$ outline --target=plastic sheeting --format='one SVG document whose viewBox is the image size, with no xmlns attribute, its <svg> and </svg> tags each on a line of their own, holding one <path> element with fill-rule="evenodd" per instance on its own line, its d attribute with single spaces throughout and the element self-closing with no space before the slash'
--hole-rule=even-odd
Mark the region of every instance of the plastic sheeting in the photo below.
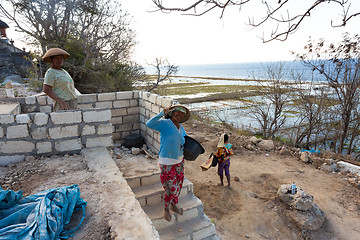
<svg viewBox="0 0 360 240">
<path fill-rule="evenodd" d="M 75 231 L 79 228 L 85 217 L 85 208 L 87 203 L 80 197 L 80 191 L 77 185 L 72 185 L 48 190 L 26 197 L 22 199 L 22 191 L 16 193 L 11 190 L 2 190 L 0 186 L 0 239 L 22 239 L 26 240 L 35 239 L 66 239 L 72 236 Z M 82 210 L 82 217 L 77 227 L 73 229 L 67 230 L 66 227 L 70 222 L 73 212 L 78 210 Z"/>
</svg>

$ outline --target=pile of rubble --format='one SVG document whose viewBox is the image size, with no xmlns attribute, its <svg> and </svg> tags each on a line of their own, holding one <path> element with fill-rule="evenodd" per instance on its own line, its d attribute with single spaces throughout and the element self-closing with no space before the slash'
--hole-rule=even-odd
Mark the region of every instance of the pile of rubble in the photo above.
<svg viewBox="0 0 360 240">
<path fill-rule="evenodd" d="M 313 203 L 313 196 L 308 193 L 300 188 L 301 187 L 296 186 L 295 194 L 292 194 L 291 189 L 291 185 L 287 184 L 280 186 L 277 193 L 278 198 L 284 202 L 289 208 L 289 210 L 285 211 L 285 214 L 288 218 L 293 220 L 303 233 L 307 231 L 315 231 L 319 229 L 323 224 L 325 219 L 325 215 L 323 211 L 322 211 L 317 204 Z"/>
</svg>

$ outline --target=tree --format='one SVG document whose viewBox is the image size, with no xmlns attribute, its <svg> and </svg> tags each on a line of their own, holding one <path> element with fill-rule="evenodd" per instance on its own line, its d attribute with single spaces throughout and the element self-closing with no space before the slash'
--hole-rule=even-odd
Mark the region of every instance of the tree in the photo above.
<svg viewBox="0 0 360 240">
<path fill-rule="evenodd" d="M 332 120 L 338 122 L 339 134 L 338 146 L 337 148 L 339 153 L 342 153 L 349 138 L 352 139 L 352 136 L 349 136 L 349 130 L 359 122 L 357 111 L 359 107 L 360 93 L 360 52 L 359 48 L 360 40 L 360 36 L 356 35 L 350 38 L 349 34 L 345 34 L 342 41 L 336 45 L 331 42 L 329 45 L 325 44 L 325 40 L 322 39 L 317 42 L 313 41 L 310 39 L 308 44 L 305 47 L 306 52 L 302 54 L 297 54 L 297 57 L 307 66 L 324 76 L 328 85 L 332 91 L 332 98 L 334 102 L 334 112 L 338 114 L 338 118 Z M 351 153 L 351 148 L 348 148 L 348 153 Z M 354 140 L 350 140 L 351 144 Z"/>
<path fill-rule="evenodd" d="M 81 41 L 81 46 L 85 54 L 83 65 L 88 60 L 106 62 L 120 61 L 128 58 L 135 43 L 134 39 L 135 35 L 133 30 L 129 26 L 128 14 L 122 11 L 120 3 L 113 0 L 5 0 L 10 3 L 13 9 L 10 12 L 0 5 L 0 11 L 4 13 L 6 17 L 15 23 L 17 30 L 26 34 L 34 40 L 32 44 L 40 45 L 43 53 L 53 44 L 60 44 L 70 38 Z"/>
<path fill-rule="evenodd" d="M 259 82 L 258 92 L 260 97 L 258 102 L 249 102 L 250 113 L 255 120 L 260 124 L 262 132 L 263 137 L 267 139 L 273 137 L 275 133 L 279 131 L 286 121 L 286 117 L 283 113 L 285 103 L 288 96 L 286 93 L 288 88 L 281 82 L 284 72 L 283 63 L 278 64 L 269 66 L 267 67 L 268 72 L 267 81 Z"/>
<path fill-rule="evenodd" d="M 165 12 L 170 12 L 175 11 L 184 12 L 189 15 L 200 16 L 208 13 L 211 11 L 220 10 L 220 19 L 224 16 L 226 9 L 230 7 L 238 7 L 240 11 L 246 6 L 253 4 L 257 4 L 257 11 L 261 14 L 259 21 L 253 17 L 249 19 L 249 26 L 258 27 L 267 23 L 271 23 L 274 24 L 268 37 L 262 37 L 263 42 L 273 41 L 274 39 L 283 41 L 287 39 L 289 35 L 295 32 L 300 26 L 305 19 L 316 13 L 319 8 L 328 9 L 330 4 L 339 11 L 340 19 L 332 18 L 331 25 L 334 27 L 340 27 L 344 26 L 350 21 L 357 17 L 360 13 L 357 8 L 353 13 L 351 3 L 357 0 L 322 0 L 306 1 L 308 2 L 301 1 L 301 8 L 294 6 L 297 1 L 291 0 L 280 0 L 276 1 L 264 0 L 260 2 L 255 0 L 191 0 L 186 2 L 180 1 L 174 4 L 173 1 L 156 0 L 152 0 L 159 10 Z"/>
<path fill-rule="evenodd" d="M 75 85 L 81 92 L 86 93 L 94 91 L 109 91 L 128 90 L 129 81 L 137 80 L 136 76 L 143 77 L 138 74 L 139 70 L 134 63 L 130 62 L 130 57 L 135 44 L 135 33 L 130 27 L 129 14 L 121 10 L 121 6 L 119 2 L 115 0 L 5 0 L 12 6 L 12 10 L 7 10 L 0 4 L 0 12 L 4 13 L 6 17 L 16 24 L 16 29 L 26 34 L 32 40 L 31 43 L 41 49 L 38 59 L 45 53 L 48 48 L 55 47 L 63 48 L 70 53 L 71 57 L 65 62 L 64 66 L 74 78 Z M 127 79 L 121 78 L 118 71 L 120 69 L 126 70 L 124 74 L 128 74 L 134 78 Z M 125 89 L 116 89 L 117 86 L 123 86 Z M 118 74 L 112 75 L 108 72 L 115 72 Z M 129 73 L 130 69 L 134 73 Z"/>
<path fill-rule="evenodd" d="M 154 67 L 155 67 L 156 71 L 155 75 L 155 79 L 143 79 L 146 80 L 146 85 L 145 91 L 151 92 L 150 91 L 158 92 L 159 90 L 160 84 L 161 84 L 166 80 L 172 81 L 171 80 L 171 75 L 175 75 L 178 70 L 178 66 L 169 63 L 168 59 L 156 58 L 154 62 L 149 64 L 150 65 Z"/>
</svg>

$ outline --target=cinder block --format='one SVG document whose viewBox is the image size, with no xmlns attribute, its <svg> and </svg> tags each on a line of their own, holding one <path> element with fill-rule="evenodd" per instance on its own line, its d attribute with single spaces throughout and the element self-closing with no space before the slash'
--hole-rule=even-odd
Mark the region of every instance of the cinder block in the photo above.
<svg viewBox="0 0 360 240">
<path fill-rule="evenodd" d="M 201 229 L 197 231 L 193 232 L 193 240 L 198 240 L 205 239 L 210 236 L 215 234 L 216 233 L 214 224 L 209 224 L 209 226 Z"/>
<path fill-rule="evenodd" d="M 140 180 L 139 178 L 136 178 L 132 179 L 127 179 L 127 182 L 131 189 L 134 189 L 140 187 Z"/>
<path fill-rule="evenodd" d="M 139 97 L 139 91 L 134 91 L 133 94 L 134 94 L 133 97 L 134 99 L 138 99 Z"/>
<path fill-rule="evenodd" d="M 180 222 L 183 222 L 194 218 L 200 215 L 199 214 L 197 207 L 186 210 L 182 216 L 180 215 L 177 216 L 177 220 Z"/>
<path fill-rule="evenodd" d="M 109 121 L 111 118 L 111 111 L 109 110 L 100 110 L 96 111 L 85 111 L 83 112 L 83 116 L 84 122 L 94 122 Z"/>
<path fill-rule="evenodd" d="M 9 124 L 14 122 L 14 116 L 9 114 L 0 114 L 0 124 Z"/>
<path fill-rule="evenodd" d="M 37 154 L 43 153 L 47 153 L 52 152 L 52 146 L 51 142 L 39 142 L 35 144 L 37 145 L 36 146 Z"/>
<path fill-rule="evenodd" d="M 112 133 L 113 140 L 117 140 L 121 138 L 121 137 L 120 133 Z"/>
<path fill-rule="evenodd" d="M 52 105 L 54 104 L 54 100 L 47 96 L 46 95 L 47 103 L 47 104 Z"/>
<path fill-rule="evenodd" d="M 36 140 L 45 139 L 49 137 L 47 133 L 47 127 L 36 127 L 38 128 L 34 128 L 30 133 L 32 137 L 32 138 Z"/>
<path fill-rule="evenodd" d="M 81 139 L 79 137 L 78 139 L 74 139 L 70 140 L 62 141 L 55 142 L 55 147 L 56 151 L 61 152 L 69 151 L 80 150 L 82 149 Z"/>
<path fill-rule="evenodd" d="M 52 112 L 52 106 L 51 105 L 47 105 L 45 106 L 41 106 L 39 107 L 39 111 L 44 113 L 48 113 Z"/>
<path fill-rule="evenodd" d="M 7 138 L 9 139 L 20 138 L 24 138 L 29 136 L 28 128 L 27 125 L 17 125 L 13 126 L 9 126 L 7 129 Z"/>
<path fill-rule="evenodd" d="M 148 206 L 152 206 L 157 204 L 157 203 L 161 202 L 161 193 L 154 195 L 146 198 L 146 202 Z"/>
<path fill-rule="evenodd" d="M 141 207 L 142 207 L 146 206 L 146 202 L 145 198 L 140 198 L 142 199 L 138 199 L 139 204 L 140 202 Z"/>
<path fill-rule="evenodd" d="M 121 131 L 128 131 L 132 130 L 132 124 L 122 124 L 116 127 L 116 129 L 117 133 L 119 131 L 123 132 Z"/>
<path fill-rule="evenodd" d="M 133 130 L 140 130 L 140 122 L 136 123 L 134 123 L 133 126 Z"/>
<path fill-rule="evenodd" d="M 50 113 L 50 115 L 51 119 L 54 124 L 65 124 L 80 123 L 82 120 L 82 116 L 81 111 L 69 111 L 67 112 L 54 112 Z"/>
<path fill-rule="evenodd" d="M 23 141 L 8 141 L 4 142 L 0 142 L 0 152 L 7 154 L 22 153 L 27 153 L 32 152 L 35 148 L 35 144 L 31 143 L 33 142 Z"/>
<path fill-rule="evenodd" d="M 116 109 L 111 109 L 112 118 L 113 117 L 119 116 L 123 116 L 127 115 L 127 113 L 126 108 L 118 108 Z"/>
<path fill-rule="evenodd" d="M 78 125 L 71 125 L 73 126 L 58 127 L 50 128 L 49 130 L 49 134 L 50 138 L 55 139 L 65 138 L 70 137 L 77 137 L 79 136 L 78 129 Z"/>
<path fill-rule="evenodd" d="M 86 148 L 97 147 L 101 147 L 105 146 L 105 147 L 113 145 L 112 136 L 106 136 L 108 137 L 104 137 L 88 138 L 86 141 Z"/>
<path fill-rule="evenodd" d="M 0 127 L 0 138 L 3 138 L 4 136 L 4 131 L 2 127 Z"/>
<path fill-rule="evenodd" d="M 123 123 L 122 118 L 123 117 L 113 117 L 110 119 L 110 123 L 114 125 L 121 124 Z"/>
<path fill-rule="evenodd" d="M 96 130 L 95 132 L 95 126 L 87 125 L 85 125 L 82 130 L 81 136 L 82 135 L 91 135 L 95 134 Z"/>
<path fill-rule="evenodd" d="M 162 106 L 163 108 L 171 106 L 173 104 L 173 100 L 168 98 L 162 98 L 161 108 Z"/>
<path fill-rule="evenodd" d="M 99 135 L 110 134 L 113 132 L 113 127 L 111 123 L 106 123 L 108 124 L 101 124 L 98 126 L 98 130 L 97 134 Z"/>
<path fill-rule="evenodd" d="M 95 104 L 95 108 L 113 108 L 112 102 L 110 101 L 105 101 L 103 102 L 98 102 Z"/>
<path fill-rule="evenodd" d="M 48 123 L 49 115 L 45 113 L 36 113 L 34 117 L 34 123 L 39 126 L 46 125 Z"/>
<path fill-rule="evenodd" d="M 132 107 L 139 106 L 138 100 L 136 100 L 132 99 L 131 101 L 130 99 L 130 104 L 128 105 Z"/>
<path fill-rule="evenodd" d="M 114 92 L 110 92 L 112 93 L 104 93 L 98 94 L 98 101 L 109 101 L 116 100 L 116 97 Z"/>
<path fill-rule="evenodd" d="M 16 122 L 20 124 L 23 123 L 21 124 L 26 124 L 31 122 L 30 118 L 28 114 L 18 114 L 20 115 L 16 115 Z"/>
<path fill-rule="evenodd" d="M 150 102 L 146 101 L 145 104 L 145 109 L 150 110 L 151 110 L 151 108 L 152 104 Z"/>
<path fill-rule="evenodd" d="M 96 94 L 83 94 L 79 96 L 78 97 L 78 102 L 79 104 L 84 103 L 93 103 L 97 101 L 97 99 Z"/>
<path fill-rule="evenodd" d="M 0 166 L 2 167 L 6 167 L 11 164 L 17 163 L 23 161 L 25 159 L 25 155 L 12 155 L 8 156 L 0 156 Z"/>
<path fill-rule="evenodd" d="M 131 107 L 127 108 L 127 114 L 131 115 L 138 114 L 139 114 L 140 110 L 139 107 Z"/>
<path fill-rule="evenodd" d="M 137 100 L 139 101 L 139 107 L 144 107 L 145 103 L 146 102 L 142 99 Z"/>
<path fill-rule="evenodd" d="M 113 102 L 113 107 L 116 108 L 122 108 L 126 107 L 125 108 L 130 106 L 130 101 L 128 100 L 118 100 Z"/>
<path fill-rule="evenodd" d="M 156 105 L 161 106 L 163 97 L 161 96 L 157 96 L 156 101 Z"/>
<path fill-rule="evenodd" d="M 36 102 L 36 97 L 34 96 L 28 96 L 30 97 L 25 97 L 25 103 L 30 105 L 31 104 L 35 104 Z"/>
<path fill-rule="evenodd" d="M 133 123 L 140 122 L 140 120 L 139 115 L 127 115 L 129 116 L 124 116 L 123 119 L 123 123 Z"/>
<path fill-rule="evenodd" d="M 158 114 L 162 109 L 160 111 L 160 107 L 154 104 L 153 103 L 151 110 L 153 112 Z"/>
<path fill-rule="evenodd" d="M 92 104 L 78 104 L 78 109 L 90 109 L 94 108 Z"/>
<path fill-rule="evenodd" d="M 22 112 L 25 113 L 30 113 L 35 112 L 36 108 L 36 106 L 34 105 L 24 105 L 22 108 Z"/>
<path fill-rule="evenodd" d="M 142 177 L 141 180 L 141 185 L 144 186 L 150 185 L 153 184 L 160 182 L 160 178 L 159 174 L 154 174 L 154 175 Z"/>
<path fill-rule="evenodd" d="M 40 105 L 47 105 L 47 96 L 37 96 L 37 101 L 39 104 Z"/>
<path fill-rule="evenodd" d="M 156 94 L 150 94 L 149 99 L 150 102 L 154 104 L 156 103 L 156 99 L 158 95 Z"/>
<path fill-rule="evenodd" d="M 127 99 L 132 99 L 133 97 L 133 92 L 131 91 L 126 91 L 122 92 L 117 92 L 116 95 L 116 99 L 120 100 Z"/>
<path fill-rule="evenodd" d="M 145 115 L 145 109 L 143 107 L 139 107 L 139 111 L 140 115 L 146 116 Z"/>
</svg>

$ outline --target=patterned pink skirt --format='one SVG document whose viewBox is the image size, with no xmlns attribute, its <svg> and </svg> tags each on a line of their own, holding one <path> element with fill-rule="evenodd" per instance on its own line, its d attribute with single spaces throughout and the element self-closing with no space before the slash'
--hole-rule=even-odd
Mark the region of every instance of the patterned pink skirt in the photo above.
<svg viewBox="0 0 360 240">
<path fill-rule="evenodd" d="M 183 185 L 184 177 L 184 160 L 181 160 L 183 161 L 179 163 L 174 165 L 164 165 L 160 164 L 161 171 L 160 175 L 160 179 L 162 184 L 165 191 L 164 199 L 165 205 L 166 208 L 170 207 L 170 203 L 174 205 L 178 203 L 178 198 L 180 194 Z"/>
</svg>

